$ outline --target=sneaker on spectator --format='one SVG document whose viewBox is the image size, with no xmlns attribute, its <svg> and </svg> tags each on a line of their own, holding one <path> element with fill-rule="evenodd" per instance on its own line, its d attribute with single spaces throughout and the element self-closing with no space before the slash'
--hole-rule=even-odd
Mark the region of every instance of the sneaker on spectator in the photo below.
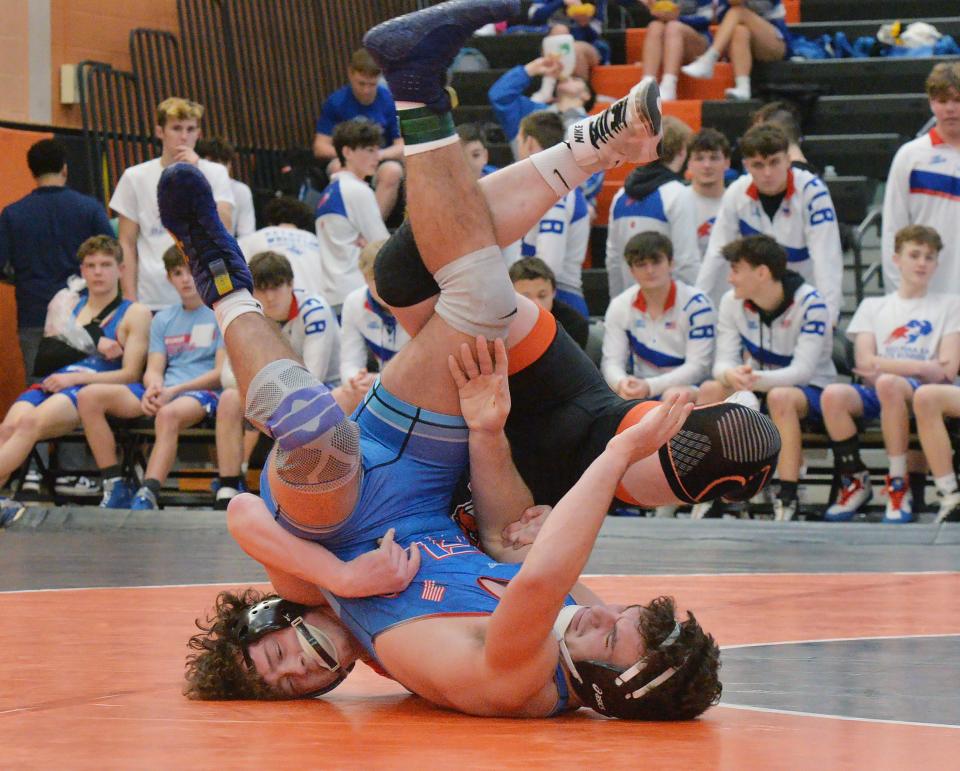
<svg viewBox="0 0 960 771">
<path fill-rule="evenodd" d="M 5 497 L 0 497 L 0 530 L 11 525 L 19 519 L 25 511 L 25 507 L 19 502 L 11 498 Z"/>
<path fill-rule="evenodd" d="M 799 502 L 797 498 L 787 500 L 776 498 L 773 503 L 774 521 L 790 521 L 794 520 L 798 512 L 799 506 Z"/>
<path fill-rule="evenodd" d="M 223 486 L 217 490 L 215 500 L 215 510 L 226 510 L 230 500 L 238 495 L 241 491 L 235 488 L 227 486 Z"/>
<path fill-rule="evenodd" d="M 888 498 L 884 516 L 883 523 L 897 524 L 911 523 L 914 519 L 912 508 L 912 496 L 907 481 L 902 477 L 892 478 L 888 476 L 886 479 L 885 494 Z"/>
<path fill-rule="evenodd" d="M 125 509 L 131 508 L 135 490 L 134 484 L 130 481 L 123 479 L 117 479 L 113 480 L 107 480 L 103 485 L 103 495 L 100 506 L 104 508 Z"/>
<path fill-rule="evenodd" d="M 99 494 L 101 489 L 100 480 L 83 476 L 62 476 L 56 478 L 55 487 L 55 493 L 62 495 L 85 496 L 94 496 Z"/>
<path fill-rule="evenodd" d="M 654 516 L 658 518 L 675 518 L 678 507 L 677 505 L 663 505 L 655 508 L 654 512 Z"/>
<path fill-rule="evenodd" d="M 130 510 L 154 510 L 159 508 L 158 502 L 154 493 L 146 486 L 142 486 L 137 491 L 130 506 Z"/>
<path fill-rule="evenodd" d="M 694 504 L 691 510 L 691 519 L 694 520 L 705 519 L 713 506 L 714 501 L 708 501 Z"/>
<path fill-rule="evenodd" d="M 832 522 L 850 521 L 860 509 L 872 499 L 872 488 L 868 471 L 863 471 L 850 476 L 842 476 L 841 485 L 836 501 L 827 508 L 824 517 L 825 521 Z"/>
<path fill-rule="evenodd" d="M 700 79 L 711 79 L 713 76 L 717 59 L 705 53 L 689 64 L 681 67 L 681 72 L 689 77 Z"/>
<path fill-rule="evenodd" d="M 937 524 L 945 522 L 960 522 L 960 492 L 954 492 L 941 497 L 940 504 L 936 519 Z"/>
<path fill-rule="evenodd" d="M 26 473 L 18 490 L 19 493 L 24 493 L 39 494 L 40 484 L 42 480 L 41 474 L 36 470 L 32 468 Z"/>
<path fill-rule="evenodd" d="M 747 90 L 735 87 L 725 89 L 725 95 L 727 99 L 741 101 L 746 101 L 752 99 L 752 94 Z"/>
</svg>

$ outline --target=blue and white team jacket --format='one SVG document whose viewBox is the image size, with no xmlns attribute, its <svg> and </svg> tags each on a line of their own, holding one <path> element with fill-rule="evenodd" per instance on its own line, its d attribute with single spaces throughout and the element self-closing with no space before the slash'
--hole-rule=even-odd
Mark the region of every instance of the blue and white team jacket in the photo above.
<svg viewBox="0 0 960 771">
<path fill-rule="evenodd" d="M 589 209 L 583 191 L 577 188 L 558 201 L 522 239 L 520 245 L 520 257 L 535 256 L 543 260 L 554 272 L 558 288 L 582 295 L 582 264 L 585 258 L 590 236 L 590 227 Z"/>
<path fill-rule="evenodd" d="M 606 251 L 606 261 L 610 296 L 615 297 L 636 283 L 623 258 L 625 246 L 633 236 L 646 231 L 655 231 L 671 239 L 674 253 L 673 277 L 690 285 L 696 281 L 700 264 L 700 254 L 697 238 L 697 212 L 690 188 L 675 179 L 662 185 L 642 199 L 631 198 L 624 187 L 618 190 L 611 204 Z"/>
<path fill-rule="evenodd" d="M 723 296 L 718 314 L 716 359 L 713 372 L 715 378 L 720 379 L 725 371 L 747 363 L 759 377 L 753 390 L 766 392 L 777 386 L 797 386 L 814 385 L 822 388 L 836 380 L 837 373 L 832 360 L 832 324 L 827 306 L 821 294 L 811 285 L 798 278 L 791 283 L 789 272 L 784 282 L 797 284 L 790 305 L 768 323 L 764 322 L 758 309 L 751 302 L 737 299 L 732 289 Z"/>
<path fill-rule="evenodd" d="M 601 368 L 605 381 L 613 388 L 629 374 L 647 380 L 652 396 L 658 396 L 671 386 L 698 385 L 709 377 L 715 343 L 715 311 L 706 294 L 676 280 L 672 285 L 661 317 L 654 319 L 648 314 L 646 301 L 638 286 L 634 286 L 611 300 L 605 316 Z"/>
<path fill-rule="evenodd" d="M 910 224 L 922 224 L 936 229 L 944 244 L 937 270 L 929 286 L 931 292 L 960 293 L 960 150 L 944 142 L 935 127 L 930 132 L 903 145 L 895 154 L 888 177 L 883 208 L 882 260 L 885 285 L 888 292 L 899 286 L 899 273 L 892 260 L 895 232 Z"/>
<path fill-rule="evenodd" d="M 765 234 L 775 239 L 787 252 L 789 269 L 799 273 L 820 291 L 829 308 L 831 325 L 836 325 L 842 301 L 843 256 L 835 209 L 827 187 L 816 175 L 801 169 L 791 168 L 788 172 L 787 190 L 780 207 L 771 221 L 760 202 L 757 188 L 750 175 L 744 175 L 732 183 L 723 195 L 719 213 L 713 225 L 707 251 L 695 285 L 709 294 L 716 303 L 727 289 L 728 264 L 721 254 L 722 247 L 739 238 L 757 234 Z"/>
<path fill-rule="evenodd" d="M 350 292 L 343 304 L 341 318 L 342 344 L 340 362 L 340 380 L 345 383 L 360 370 L 367 367 L 368 353 L 377 361 L 380 370 L 411 338 L 397 322 L 396 318 L 373 298 L 366 286 Z"/>
</svg>

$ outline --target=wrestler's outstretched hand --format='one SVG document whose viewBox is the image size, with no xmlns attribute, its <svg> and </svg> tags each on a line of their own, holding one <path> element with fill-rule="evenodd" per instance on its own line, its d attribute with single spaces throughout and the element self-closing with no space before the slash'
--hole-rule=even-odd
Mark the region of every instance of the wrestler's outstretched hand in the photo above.
<svg viewBox="0 0 960 771">
<path fill-rule="evenodd" d="M 412 543 L 408 551 L 394 541 L 395 529 L 391 528 L 381 540 L 378 549 L 363 554 L 347 563 L 345 567 L 346 574 L 342 585 L 336 593 L 346 597 L 363 597 L 392 594 L 403 591 L 411 582 L 419 569 L 420 555 L 418 544 Z"/>
<path fill-rule="evenodd" d="M 532 544 L 553 507 L 546 505 L 535 505 L 524 510 L 520 519 L 506 526 L 503 530 L 501 536 L 503 545 L 508 548 L 518 549 Z"/>
<path fill-rule="evenodd" d="M 503 340 L 498 338 L 493 343 L 494 354 L 492 359 L 488 341 L 482 336 L 477 336 L 475 343 L 476 354 L 468 343 L 461 343 L 460 359 L 452 355 L 448 357 L 449 368 L 458 389 L 462 416 L 471 431 L 488 432 L 500 432 L 503 428 L 510 410 L 510 397 L 507 376 L 508 372 L 507 355 Z"/>
<path fill-rule="evenodd" d="M 665 401 L 645 414 L 638 423 L 612 438 L 608 443 L 605 452 L 625 461 L 628 466 L 655 452 L 678 432 L 692 411 L 694 406 L 687 394 L 679 394 Z"/>
</svg>

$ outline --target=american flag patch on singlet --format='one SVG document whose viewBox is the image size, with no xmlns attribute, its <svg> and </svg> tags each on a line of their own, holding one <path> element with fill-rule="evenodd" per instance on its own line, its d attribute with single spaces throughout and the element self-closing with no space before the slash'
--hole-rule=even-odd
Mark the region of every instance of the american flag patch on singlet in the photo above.
<svg viewBox="0 0 960 771">
<path fill-rule="evenodd" d="M 445 594 L 445 586 L 439 585 L 432 580 L 425 580 L 421 596 L 421 598 L 429 601 L 440 602 Z"/>
</svg>

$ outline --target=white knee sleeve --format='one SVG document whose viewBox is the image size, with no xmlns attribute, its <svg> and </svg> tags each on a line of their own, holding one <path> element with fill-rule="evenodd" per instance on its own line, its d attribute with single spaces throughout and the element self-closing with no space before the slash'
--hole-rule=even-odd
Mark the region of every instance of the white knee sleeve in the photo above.
<svg viewBox="0 0 960 771">
<path fill-rule="evenodd" d="M 489 339 L 506 336 L 510 323 L 517 311 L 515 291 L 509 278 L 501 251 L 497 246 L 490 246 L 459 258 L 437 271 L 433 276 L 441 290 L 435 312 L 453 328 L 470 335 L 483 335 Z"/>
</svg>

